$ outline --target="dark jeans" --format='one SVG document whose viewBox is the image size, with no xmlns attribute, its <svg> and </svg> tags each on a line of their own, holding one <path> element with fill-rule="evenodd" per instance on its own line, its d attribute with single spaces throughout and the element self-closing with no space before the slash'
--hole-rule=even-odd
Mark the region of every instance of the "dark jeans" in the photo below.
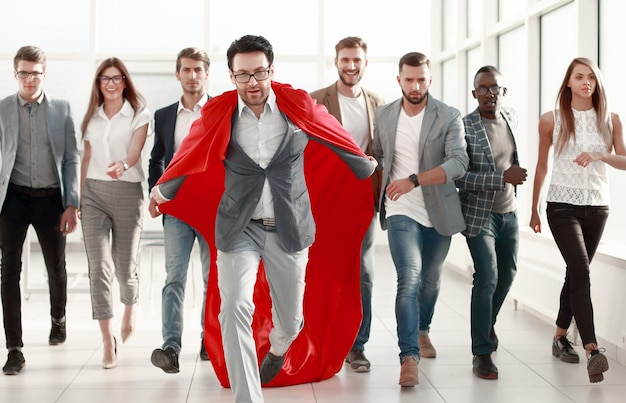
<svg viewBox="0 0 626 403">
<path fill-rule="evenodd" d="M 549 225 L 557 245 L 566 263 L 566 273 L 565 280 L 560 297 L 560 306 L 556 324 L 560 328 L 567 329 L 574 317 L 584 345 L 596 342 L 592 305 L 590 293 L 590 284 L 589 267 L 600 241 L 609 213 L 609 206 L 578 206 L 562 203 L 548 202 L 547 207 L 547 216 Z"/>
<path fill-rule="evenodd" d="M 490 336 L 490 332 L 496 322 L 497 316 L 512 285 L 517 269 L 517 258 L 519 242 L 519 233 L 517 213 L 513 211 L 505 214 L 490 213 L 488 220 L 478 235 L 467 239 L 467 243 L 473 259 L 474 266 L 473 285 L 471 299 L 471 325 L 472 351 L 473 355 L 489 355 L 493 350 L 493 346 Z"/>
<path fill-rule="evenodd" d="M 65 250 L 66 240 L 60 230 L 60 220 L 63 210 L 61 192 L 49 190 L 28 194 L 26 189 L 10 185 L 0 215 L 0 247 L 1 253 L 0 284 L 7 347 L 23 347 L 21 316 L 21 296 L 20 285 L 22 249 L 29 225 L 33 226 L 37 234 L 47 270 L 50 294 L 51 316 L 55 318 L 64 318 L 67 296 L 67 277 L 65 261 Z"/>
</svg>

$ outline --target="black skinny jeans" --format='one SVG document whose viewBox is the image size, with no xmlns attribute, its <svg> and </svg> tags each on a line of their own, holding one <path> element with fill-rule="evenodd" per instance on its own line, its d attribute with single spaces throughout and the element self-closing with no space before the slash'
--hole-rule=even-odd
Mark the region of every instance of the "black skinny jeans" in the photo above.
<svg viewBox="0 0 626 403">
<path fill-rule="evenodd" d="M 51 189 L 41 190 L 20 187 L 10 184 L 0 216 L 0 247 L 1 251 L 0 286 L 7 348 L 16 347 L 23 347 L 22 334 L 20 281 L 22 263 L 21 258 L 23 246 L 29 224 L 35 229 L 41 248 L 47 271 L 50 295 L 51 316 L 58 319 L 64 318 L 67 298 L 67 278 L 65 256 L 66 240 L 60 230 L 60 220 L 63 209 L 60 189 L 55 191 Z"/>
<path fill-rule="evenodd" d="M 574 316 L 584 346 L 596 342 L 593 314 L 593 308 L 590 293 L 590 282 L 589 267 L 600 241 L 609 213 L 609 206 L 579 206 L 563 203 L 548 202 L 547 207 L 547 219 L 554 238 L 566 264 L 566 273 L 565 280 L 560 297 L 560 307 L 556 322 L 556 326 L 567 330 Z"/>
</svg>

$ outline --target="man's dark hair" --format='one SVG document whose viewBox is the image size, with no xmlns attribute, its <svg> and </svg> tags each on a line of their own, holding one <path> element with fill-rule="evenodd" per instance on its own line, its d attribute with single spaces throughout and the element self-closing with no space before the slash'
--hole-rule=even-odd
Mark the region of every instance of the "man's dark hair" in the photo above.
<svg viewBox="0 0 626 403">
<path fill-rule="evenodd" d="M 246 35 L 232 42 L 227 52 L 227 59 L 228 67 L 232 72 L 232 64 L 234 56 L 239 53 L 250 53 L 259 51 L 265 54 L 270 65 L 273 65 L 274 55 L 272 45 L 267 39 L 262 36 Z"/>
<path fill-rule="evenodd" d="M 494 66 L 491 65 L 487 65 L 480 68 L 479 69 L 476 73 L 474 77 L 474 81 L 475 81 L 478 75 L 482 73 L 493 73 L 496 75 L 502 75 L 500 71 Z"/>
<path fill-rule="evenodd" d="M 403 70 L 402 69 L 403 65 L 407 65 L 411 66 L 416 67 L 426 64 L 429 69 L 431 68 L 431 63 L 429 59 L 424 54 L 417 52 L 410 52 L 401 57 L 399 64 L 399 71 Z"/>
</svg>

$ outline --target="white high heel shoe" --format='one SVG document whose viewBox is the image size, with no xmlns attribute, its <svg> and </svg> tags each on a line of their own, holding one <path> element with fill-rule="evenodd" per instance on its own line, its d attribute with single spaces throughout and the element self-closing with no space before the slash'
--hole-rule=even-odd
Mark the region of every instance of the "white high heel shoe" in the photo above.
<svg viewBox="0 0 626 403">
<path fill-rule="evenodd" d="M 113 337 L 114 341 L 114 351 L 115 355 L 113 359 L 113 360 L 108 361 L 110 360 L 103 359 L 102 363 L 102 367 L 105 369 L 111 369 L 116 367 L 117 365 L 117 342 L 115 337 Z"/>
</svg>

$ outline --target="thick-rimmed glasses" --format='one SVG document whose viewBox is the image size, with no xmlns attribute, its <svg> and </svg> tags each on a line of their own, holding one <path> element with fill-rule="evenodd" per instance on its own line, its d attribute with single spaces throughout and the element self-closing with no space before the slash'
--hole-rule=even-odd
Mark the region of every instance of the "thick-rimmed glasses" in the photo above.
<svg viewBox="0 0 626 403">
<path fill-rule="evenodd" d="M 499 95 L 503 87 L 496 85 L 495 85 L 488 88 L 484 87 L 478 87 L 478 88 L 474 90 L 477 95 L 482 96 L 486 95 L 489 91 L 492 95 Z"/>
<path fill-rule="evenodd" d="M 30 79 L 28 78 L 36 79 L 40 79 L 43 75 L 45 73 L 38 71 L 27 72 L 25 71 L 16 71 L 16 74 L 18 78 L 23 79 Z"/>
<path fill-rule="evenodd" d="M 233 71 L 233 76 L 238 83 L 248 83 L 253 76 L 256 81 L 262 81 L 268 79 L 271 65 L 264 70 L 258 71 L 252 74 L 246 73 L 234 74 Z"/>
<path fill-rule="evenodd" d="M 112 76 L 112 77 L 101 75 L 102 76 L 98 76 L 98 79 L 101 84 L 106 85 L 112 80 L 113 84 L 118 85 L 122 83 L 125 78 L 125 76 L 119 75 Z"/>
</svg>

